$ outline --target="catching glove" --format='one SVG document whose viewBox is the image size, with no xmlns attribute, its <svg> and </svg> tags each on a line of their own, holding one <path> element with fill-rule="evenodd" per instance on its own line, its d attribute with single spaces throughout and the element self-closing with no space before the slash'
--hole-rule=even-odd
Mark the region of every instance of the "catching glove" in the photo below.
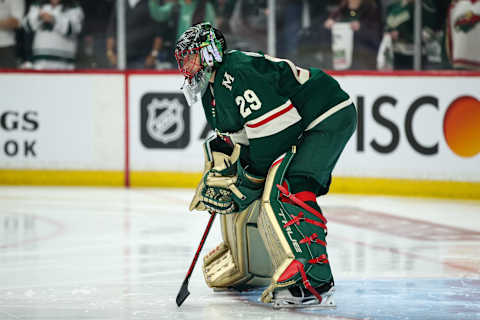
<svg viewBox="0 0 480 320">
<path fill-rule="evenodd" d="M 212 151 L 207 141 L 204 146 L 206 161 L 204 173 L 202 179 L 197 187 L 195 195 L 190 205 L 190 210 L 198 210 L 202 211 L 207 210 L 216 212 L 222 214 L 227 214 L 241 211 L 261 196 L 265 179 L 261 177 L 248 173 L 242 166 L 240 160 L 240 155 L 242 150 L 241 145 L 236 144 L 230 156 L 220 152 Z"/>
</svg>

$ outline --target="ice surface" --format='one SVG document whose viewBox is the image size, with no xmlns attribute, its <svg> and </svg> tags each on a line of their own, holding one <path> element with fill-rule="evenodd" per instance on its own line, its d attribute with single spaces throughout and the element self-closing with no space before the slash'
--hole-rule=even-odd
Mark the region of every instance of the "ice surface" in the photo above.
<svg viewBox="0 0 480 320">
<path fill-rule="evenodd" d="M 181 308 L 176 308 L 175 299 L 208 220 L 207 214 L 188 212 L 187 207 L 194 190 L 98 188 L 0 187 L 0 320 L 21 319 L 106 319 L 274 319 L 285 320 L 318 318 L 323 319 L 480 319 L 480 202 L 392 197 L 330 195 L 318 199 L 329 222 L 328 249 L 337 288 L 335 296 L 337 308 L 333 310 L 275 310 L 258 302 L 260 290 L 241 293 L 229 292 L 214 292 L 205 285 L 199 260 L 189 284 L 190 295 Z M 202 256 L 221 242 L 218 218 L 207 240 Z"/>
</svg>

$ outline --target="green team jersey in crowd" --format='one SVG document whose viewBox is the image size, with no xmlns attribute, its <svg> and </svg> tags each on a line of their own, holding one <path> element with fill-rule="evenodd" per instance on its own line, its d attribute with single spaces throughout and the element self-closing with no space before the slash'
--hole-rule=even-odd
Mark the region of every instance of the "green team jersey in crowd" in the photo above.
<svg viewBox="0 0 480 320">
<path fill-rule="evenodd" d="M 230 137 L 233 142 L 249 146 L 248 151 L 249 172 L 265 176 L 273 161 L 296 143 L 304 130 L 313 128 L 328 116 L 352 103 L 351 99 L 340 87 L 337 81 L 319 69 L 312 68 L 308 70 L 295 66 L 291 61 L 270 57 L 264 54 L 238 51 L 229 51 L 223 56 L 223 61 L 217 69 L 213 84 L 210 84 L 202 98 L 203 107 L 208 122 L 213 129 L 222 135 Z"/>
<path fill-rule="evenodd" d="M 396 30 L 399 34 L 399 38 L 394 43 L 394 51 L 407 55 L 413 55 L 414 51 L 414 8 L 415 4 L 412 2 L 405 3 L 400 0 L 398 0 L 387 7 L 385 30 L 388 32 Z M 435 26 L 437 10 L 433 0 L 422 0 L 422 25 L 423 29 L 426 33 L 431 35 Z"/>
</svg>

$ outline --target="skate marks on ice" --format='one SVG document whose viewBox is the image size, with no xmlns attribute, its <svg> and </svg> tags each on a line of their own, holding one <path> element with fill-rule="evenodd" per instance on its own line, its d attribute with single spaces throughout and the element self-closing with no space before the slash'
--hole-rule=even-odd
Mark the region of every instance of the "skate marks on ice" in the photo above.
<svg viewBox="0 0 480 320">
<path fill-rule="evenodd" d="M 428 319 L 443 320 L 459 319 L 468 320 L 475 320 L 480 318 L 480 280 L 464 279 L 393 279 L 385 280 L 365 279 L 356 281 L 352 280 L 338 280 L 336 284 L 336 292 L 334 296 L 337 307 L 333 309 L 295 309 L 294 312 L 299 314 L 320 316 L 333 319 L 345 319 L 422 320 Z M 237 295 L 239 300 L 268 308 L 272 308 L 258 301 L 262 290 L 257 290 L 240 294 L 232 293 L 232 296 Z"/>
<path fill-rule="evenodd" d="M 37 320 L 50 319 L 120 320 L 163 319 L 261 319 L 286 320 L 319 318 L 324 319 L 466 319 L 480 319 L 480 258 L 478 254 L 480 225 L 480 202 L 386 197 L 330 195 L 322 199 L 321 204 L 329 221 L 328 250 L 336 282 L 335 302 L 338 308 L 331 310 L 276 310 L 259 302 L 260 290 L 241 293 L 214 292 L 204 284 L 200 260 L 192 276 L 189 288 L 191 295 L 180 308 L 176 308 L 175 299 L 208 220 L 208 215 L 191 213 L 186 210 L 194 190 L 88 188 L 0 187 L 0 320 L 21 319 Z M 218 220 L 211 231 L 200 258 L 222 241 Z"/>
</svg>

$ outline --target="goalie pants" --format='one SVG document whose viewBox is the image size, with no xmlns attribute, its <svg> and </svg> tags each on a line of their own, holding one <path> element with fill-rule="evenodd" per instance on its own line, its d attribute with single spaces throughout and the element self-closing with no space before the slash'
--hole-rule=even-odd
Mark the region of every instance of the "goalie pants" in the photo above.
<svg viewBox="0 0 480 320">
<path fill-rule="evenodd" d="M 297 147 L 297 153 L 288 169 L 286 176 L 292 186 L 292 192 L 296 192 L 305 190 L 312 191 L 318 196 L 328 193 L 329 188 L 331 181 L 331 174 L 340 155 L 356 128 L 357 122 L 357 112 L 353 103 L 330 116 L 311 129 L 304 132 Z"/>
</svg>

